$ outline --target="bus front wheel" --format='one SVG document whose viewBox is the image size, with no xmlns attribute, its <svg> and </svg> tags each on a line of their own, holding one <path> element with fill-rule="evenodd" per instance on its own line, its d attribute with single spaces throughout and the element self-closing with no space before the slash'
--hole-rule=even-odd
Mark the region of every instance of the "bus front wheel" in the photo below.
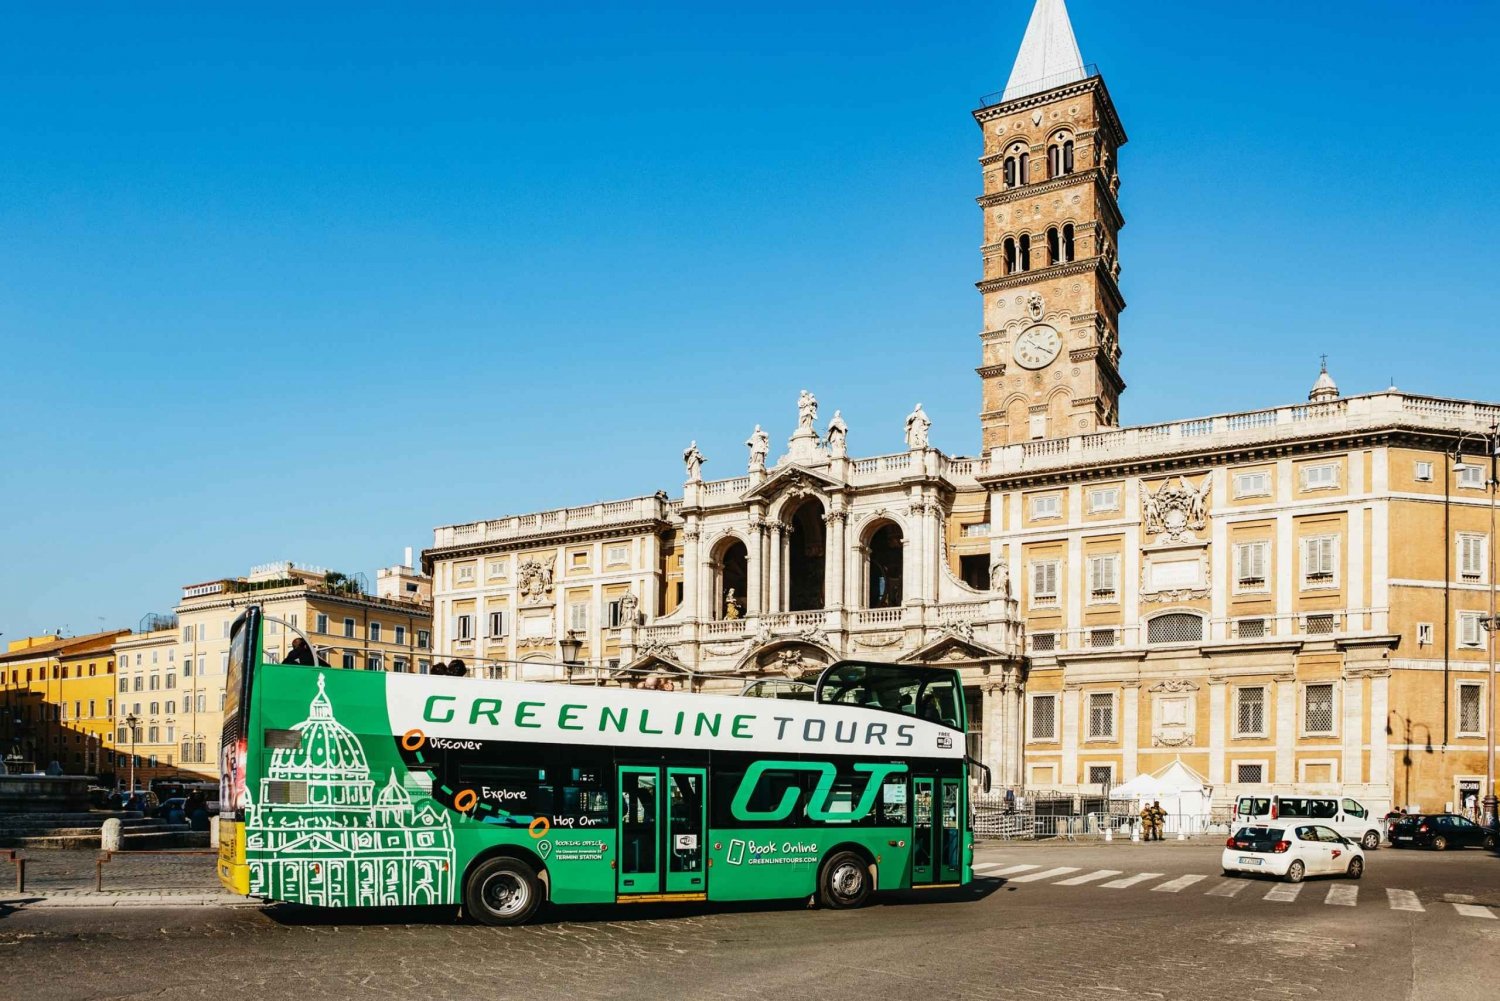
<svg viewBox="0 0 1500 1001">
<path fill-rule="evenodd" d="M 844 851 L 833 855 L 825 862 L 820 875 L 819 895 L 823 905 L 833 909 L 847 909 L 860 907 L 865 903 L 871 893 L 871 878 L 866 861 L 854 852 Z"/>
<path fill-rule="evenodd" d="M 533 916 L 542 902 L 541 883 L 533 869 L 523 861 L 508 857 L 497 857 L 483 861 L 470 871 L 465 886 L 465 909 L 474 920 L 487 925 L 502 926 L 523 924 Z"/>
</svg>

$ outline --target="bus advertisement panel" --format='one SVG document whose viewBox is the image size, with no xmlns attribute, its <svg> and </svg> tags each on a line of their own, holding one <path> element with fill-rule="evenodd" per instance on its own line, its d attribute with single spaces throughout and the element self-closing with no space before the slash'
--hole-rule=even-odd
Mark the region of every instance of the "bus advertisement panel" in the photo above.
<svg viewBox="0 0 1500 1001">
<path fill-rule="evenodd" d="M 958 690 L 952 672 L 917 667 L 881 682 L 880 703 L 895 708 L 375 672 L 261 663 L 248 643 L 238 715 L 225 725 L 226 756 L 237 760 L 222 826 L 221 879 L 231 889 L 269 899 L 325 906 L 461 904 L 477 920 L 499 924 L 524 922 L 542 904 L 797 898 L 816 894 L 830 906 L 857 906 L 873 891 L 962 884 L 970 878 L 970 840 L 960 698 L 937 722 L 912 715 L 927 689 Z M 844 698 L 871 694 L 845 683 Z M 243 621 L 258 630 L 258 613 Z"/>
</svg>

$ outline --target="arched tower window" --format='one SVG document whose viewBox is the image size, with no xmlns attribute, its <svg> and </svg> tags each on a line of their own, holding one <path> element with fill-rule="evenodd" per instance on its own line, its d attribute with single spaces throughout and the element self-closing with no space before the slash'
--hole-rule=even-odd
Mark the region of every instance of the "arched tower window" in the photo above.
<svg viewBox="0 0 1500 1001">
<path fill-rule="evenodd" d="M 1024 152 L 1018 157 L 1019 183 L 1023 185 L 1029 183 L 1029 154 Z"/>
<path fill-rule="evenodd" d="M 904 555 L 903 536 L 900 527 L 892 523 L 886 523 L 870 536 L 868 547 L 868 572 L 867 607 L 873 608 L 894 607 L 901 605 L 903 597 Z"/>
<path fill-rule="evenodd" d="M 1075 167 L 1074 148 L 1074 140 L 1068 132 L 1063 132 L 1058 134 L 1048 146 L 1047 155 L 1048 177 L 1057 177 L 1074 172 Z"/>
<path fill-rule="evenodd" d="M 1075 227 L 1071 224 L 1065 224 L 1062 228 L 1062 260 L 1069 262 L 1073 261 L 1075 257 Z"/>
<path fill-rule="evenodd" d="M 1048 262 L 1054 265 L 1060 263 L 1062 259 L 1061 254 L 1061 247 L 1059 231 L 1056 227 L 1052 227 L 1047 230 Z"/>
<path fill-rule="evenodd" d="M 1031 240 L 1029 235 L 1022 235 L 1019 239 L 1019 265 L 1021 271 L 1029 271 L 1031 268 Z"/>
<path fill-rule="evenodd" d="M 1023 143 L 1016 143 L 1007 150 L 1004 162 L 1004 179 L 1005 187 L 1010 188 L 1026 184 L 1028 180 L 1029 166 L 1029 156 Z"/>
<path fill-rule="evenodd" d="M 1062 169 L 1064 174 L 1069 174 L 1073 172 L 1075 168 L 1074 147 L 1074 142 L 1070 137 L 1062 143 L 1063 148 L 1062 159 L 1063 160 Z"/>
<path fill-rule="evenodd" d="M 1011 237 L 1007 237 L 1003 243 L 1004 269 L 1007 275 L 1015 273 L 1017 269 L 1017 247 L 1015 239 Z"/>
</svg>

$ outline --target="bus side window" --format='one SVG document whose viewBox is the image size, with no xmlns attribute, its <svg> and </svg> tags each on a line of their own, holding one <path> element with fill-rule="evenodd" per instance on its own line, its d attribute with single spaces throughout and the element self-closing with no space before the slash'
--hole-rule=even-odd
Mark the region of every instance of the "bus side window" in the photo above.
<svg viewBox="0 0 1500 1001">
<path fill-rule="evenodd" d="M 605 827 L 613 823 L 611 784 L 613 769 L 612 761 L 608 753 L 600 753 L 583 748 L 563 748 L 560 762 L 554 766 L 553 784 L 562 790 L 558 806 L 560 812 L 554 820 L 570 821 L 579 829 Z"/>
</svg>

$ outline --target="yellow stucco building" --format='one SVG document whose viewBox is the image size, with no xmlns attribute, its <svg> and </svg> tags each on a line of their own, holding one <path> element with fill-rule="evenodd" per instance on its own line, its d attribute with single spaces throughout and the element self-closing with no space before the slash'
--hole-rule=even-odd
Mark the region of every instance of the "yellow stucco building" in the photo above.
<svg viewBox="0 0 1500 1001">
<path fill-rule="evenodd" d="M 12 767 L 47 768 L 54 762 L 69 774 L 99 774 L 111 772 L 113 755 L 114 673 L 113 642 L 125 631 L 115 630 L 78 637 L 41 636 L 11 642 L 0 656 L 0 753 Z"/>
</svg>

